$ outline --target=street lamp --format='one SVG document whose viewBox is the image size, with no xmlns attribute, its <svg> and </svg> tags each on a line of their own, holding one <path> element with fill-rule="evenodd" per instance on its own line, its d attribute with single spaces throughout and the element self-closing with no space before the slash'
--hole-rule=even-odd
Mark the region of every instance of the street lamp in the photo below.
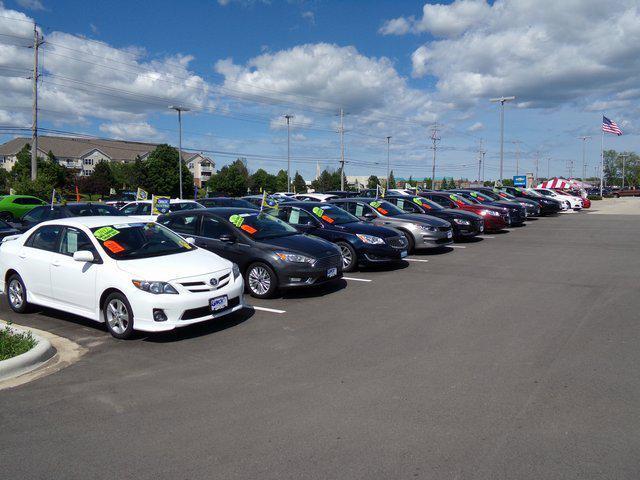
<svg viewBox="0 0 640 480">
<path fill-rule="evenodd" d="M 290 120 L 295 116 L 291 114 L 285 114 L 284 117 L 286 119 L 287 127 L 287 177 L 288 181 L 287 186 L 287 193 L 291 192 L 291 181 L 290 158 Z"/>
<path fill-rule="evenodd" d="M 499 179 L 502 184 L 503 176 L 503 169 L 504 137 L 504 103 L 515 100 L 515 96 L 506 97 L 502 96 L 498 98 L 493 98 L 489 101 L 494 103 L 498 102 L 501 104 L 500 115 L 500 127 L 501 131 L 500 136 L 500 168 L 499 173 L 500 177 Z"/>
<path fill-rule="evenodd" d="M 181 116 L 182 112 L 190 111 L 190 109 L 182 106 L 176 105 L 171 105 L 167 108 L 174 110 L 178 112 L 179 132 L 179 198 L 182 199 L 183 195 L 183 190 L 182 167 L 182 135 Z"/>
<path fill-rule="evenodd" d="M 387 168 L 386 183 L 386 187 L 387 191 L 389 189 L 390 169 L 390 142 L 391 136 L 387 136 L 386 138 L 387 142 Z"/>
</svg>

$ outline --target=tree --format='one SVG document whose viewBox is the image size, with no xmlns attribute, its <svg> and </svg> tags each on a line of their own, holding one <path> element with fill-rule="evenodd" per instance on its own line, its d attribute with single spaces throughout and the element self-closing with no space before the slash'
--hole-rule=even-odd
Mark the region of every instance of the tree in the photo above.
<svg viewBox="0 0 640 480">
<path fill-rule="evenodd" d="M 282 170 L 279 170 L 276 176 L 276 191 L 283 192 L 288 192 L 288 174 L 286 170 L 280 169 Z"/>
<path fill-rule="evenodd" d="M 36 196 L 40 198 L 47 199 L 52 195 L 53 188 L 61 192 L 68 182 L 71 176 L 69 170 L 59 164 L 51 152 L 46 160 L 38 156 L 37 163 L 37 176 L 34 182 L 31 179 L 31 157 L 30 153 L 31 149 L 29 144 L 26 144 L 17 155 L 17 160 L 12 169 L 10 175 L 10 184 L 15 189 L 18 194 L 26 194 Z"/>
<path fill-rule="evenodd" d="M 148 159 L 144 163 L 144 181 L 141 186 L 151 194 L 162 195 L 167 195 L 173 197 L 178 197 L 180 188 L 178 158 L 178 151 L 174 147 L 164 144 L 157 146 L 149 155 Z M 182 170 L 183 196 L 187 198 L 193 197 L 194 187 L 194 181 L 193 176 L 183 161 Z"/>
<path fill-rule="evenodd" d="M 367 188 L 372 189 L 373 189 L 377 188 L 380 184 L 379 178 L 375 175 L 371 175 L 368 179 L 367 184 Z"/>
<path fill-rule="evenodd" d="M 115 180 L 110 163 L 103 161 L 96 164 L 93 171 L 90 176 L 83 178 L 82 185 L 82 190 L 90 195 L 95 194 L 106 196 L 109 194 L 111 188 L 115 186 Z"/>
<path fill-rule="evenodd" d="M 303 177 L 296 171 L 293 181 L 293 188 L 296 193 L 304 193 L 308 190 L 307 189 L 306 183 Z"/>
<path fill-rule="evenodd" d="M 389 176 L 389 181 L 387 187 L 387 189 L 393 189 L 397 188 L 397 187 L 394 175 L 392 170 L 391 169 Z"/>
<path fill-rule="evenodd" d="M 249 176 L 247 168 L 242 160 L 238 159 L 231 164 L 224 166 L 218 173 L 212 176 L 207 185 L 210 190 L 226 193 L 231 196 L 240 196 L 246 194 L 249 183 Z"/>
<path fill-rule="evenodd" d="M 425 177 L 424 182 L 424 188 L 429 189 L 433 189 L 433 183 L 431 179 L 427 177 Z"/>
<path fill-rule="evenodd" d="M 333 181 L 331 173 L 325 169 L 321 173 L 318 179 L 314 180 L 311 185 L 316 192 L 320 192 L 333 190 L 332 185 L 333 187 Z"/>
<path fill-rule="evenodd" d="M 135 189 L 138 187 L 143 187 L 146 183 L 146 175 L 144 163 L 138 155 L 134 161 L 135 162 L 115 162 L 110 164 L 112 173 L 114 178 L 114 187 L 126 189 Z"/>
<path fill-rule="evenodd" d="M 250 189 L 255 192 L 266 191 L 271 193 L 277 190 L 277 180 L 275 175 L 270 174 L 263 169 L 258 169 L 255 173 L 251 175 L 250 179 L 249 184 Z"/>
</svg>

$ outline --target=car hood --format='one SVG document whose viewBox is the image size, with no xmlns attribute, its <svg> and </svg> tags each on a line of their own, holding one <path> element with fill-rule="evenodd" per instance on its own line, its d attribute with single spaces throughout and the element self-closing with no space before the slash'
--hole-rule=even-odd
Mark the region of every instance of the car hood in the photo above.
<svg viewBox="0 0 640 480">
<path fill-rule="evenodd" d="M 127 260 L 117 260 L 117 268 L 141 280 L 160 281 L 168 281 L 188 277 L 193 277 L 232 268 L 232 262 L 202 248 L 166 256 Z"/>
<path fill-rule="evenodd" d="M 438 227 L 448 227 L 451 225 L 447 221 L 431 216 L 427 215 L 415 214 L 405 214 L 390 218 L 395 218 L 415 223 L 424 224 L 431 226 Z"/>
<path fill-rule="evenodd" d="M 383 238 L 393 237 L 398 236 L 398 232 L 394 230 L 365 222 L 355 222 L 342 225 L 334 225 L 329 228 L 336 230 L 352 234 L 364 234 L 377 236 Z"/>
<path fill-rule="evenodd" d="M 439 211 L 445 213 L 446 217 L 443 215 L 444 218 L 457 218 L 469 220 L 473 221 L 474 220 L 478 220 L 482 218 L 481 216 L 475 213 L 458 209 L 446 209 Z"/>
<path fill-rule="evenodd" d="M 339 250 L 331 243 L 320 238 L 308 235 L 297 234 L 286 236 L 259 240 L 260 244 L 274 250 L 285 250 L 312 256 L 316 258 L 320 258 L 339 253 Z"/>
</svg>

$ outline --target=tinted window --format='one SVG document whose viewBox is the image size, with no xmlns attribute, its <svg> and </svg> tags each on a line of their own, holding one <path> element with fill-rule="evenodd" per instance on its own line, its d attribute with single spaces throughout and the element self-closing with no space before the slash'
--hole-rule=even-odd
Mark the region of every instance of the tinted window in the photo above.
<svg viewBox="0 0 640 480">
<path fill-rule="evenodd" d="M 62 227 L 55 225 L 48 225 L 40 228 L 35 232 L 31 236 L 25 244 L 30 247 L 50 251 L 56 251 L 57 243 Z"/>
<path fill-rule="evenodd" d="M 389 202 L 395 204 L 399 208 L 406 212 L 413 213 L 422 213 L 422 210 L 409 199 L 399 198 L 393 200 Z"/>
<path fill-rule="evenodd" d="M 138 208 L 138 204 L 130 204 L 126 206 L 120 211 L 122 212 L 126 215 L 134 215 Z"/>
<path fill-rule="evenodd" d="M 137 207 L 136 214 L 139 215 L 151 215 L 151 204 L 149 203 L 139 203 Z"/>
<path fill-rule="evenodd" d="M 306 211 L 296 207 L 289 207 L 285 209 L 282 209 L 280 214 L 277 216 L 281 219 L 291 224 L 296 225 L 315 225 L 316 223 L 311 214 Z"/>
<path fill-rule="evenodd" d="M 360 220 L 343 209 L 331 204 L 324 204 L 320 206 L 313 207 L 312 212 L 315 217 L 320 218 L 324 223 L 339 225 L 351 223 L 359 221 Z"/>
<path fill-rule="evenodd" d="M 189 235 L 197 235 L 197 225 L 199 216 L 194 214 L 195 215 L 180 215 L 171 217 L 162 222 L 163 225 L 178 233 Z"/>
<path fill-rule="evenodd" d="M 256 213 L 241 213 L 230 215 L 229 220 L 237 229 L 241 230 L 253 238 L 258 240 L 262 239 L 273 238 L 297 234 L 297 230 L 281 220 L 266 213 L 254 212 Z"/>
<path fill-rule="evenodd" d="M 97 251 L 87 235 L 83 232 L 74 228 L 67 228 L 64 233 L 61 240 L 59 252 L 65 255 L 72 256 L 77 251 L 90 251 L 96 255 L 97 255 Z"/>
<path fill-rule="evenodd" d="M 217 239 L 224 234 L 229 234 L 230 232 L 227 226 L 218 220 L 212 217 L 208 216 L 204 216 L 202 223 L 202 236 L 209 238 Z"/>
<path fill-rule="evenodd" d="M 125 215 L 125 214 L 113 206 L 107 205 L 85 204 L 87 205 L 67 205 L 68 210 L 73 214 L 77 216 L 106 216 L 110 215 L 121 216 Z"/>
<path fill-rule="evenodd" d="M 41 205 L 42 203 L 43 202 L 36 198 L 15 198 L 13 202 L 14 204 L 25 205 Z"/>
<path fill-rule="evenodd" d="M 199 204 L 195 202 L 180 202 L 176 203 L 170 204 L 170 211 L 195 210 L 194 209 L 202 208 L 203 207 Z"/>
<path fill-rule="evenodd" d="M 438 204 L 444 207 L 450 207 L 452 202 L 449 200 L 443 197 L 439 196 L 434 196 L 430 198 L 432 200 Z"/>
<path fill-rule="evenodd" d="M 22 219 L 27 222 L 38 222 L 43 221 L 44 215 L 45 214 L 44 207 L 35 207 L 23 216 Z"/>
</svg>

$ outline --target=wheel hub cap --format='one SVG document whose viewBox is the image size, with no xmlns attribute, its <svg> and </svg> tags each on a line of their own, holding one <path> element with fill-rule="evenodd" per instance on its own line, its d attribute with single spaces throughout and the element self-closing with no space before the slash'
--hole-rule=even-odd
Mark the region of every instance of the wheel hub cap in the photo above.
<svg viewBox="0 0 640 480">
<path fill-rule="evenodd" d="M 15 308 L 19 308 L 23 305 L 24 301 L 24 292 L 21 283 L 17 280 L 12 280 L 9 285 L 9 299 L 11 303 Z"/>
<path fill-rule="evenodd" d="M 128 311 L 124 303 L 120 300 L 114 299 L 107 305 L 106 313 L 107 321 L 111 329 L 118 334 L 122 334 L 128 327 L 129 321 Z"/>
<path fill-rule="evenodd" d="M 264 294 L 269 290 L 271 283 L 270 274 L 262 267 L 255 267 L 250 271 L 249 276 L 249 285 L 252 291 L 260 295 Z"/>
</svg>

